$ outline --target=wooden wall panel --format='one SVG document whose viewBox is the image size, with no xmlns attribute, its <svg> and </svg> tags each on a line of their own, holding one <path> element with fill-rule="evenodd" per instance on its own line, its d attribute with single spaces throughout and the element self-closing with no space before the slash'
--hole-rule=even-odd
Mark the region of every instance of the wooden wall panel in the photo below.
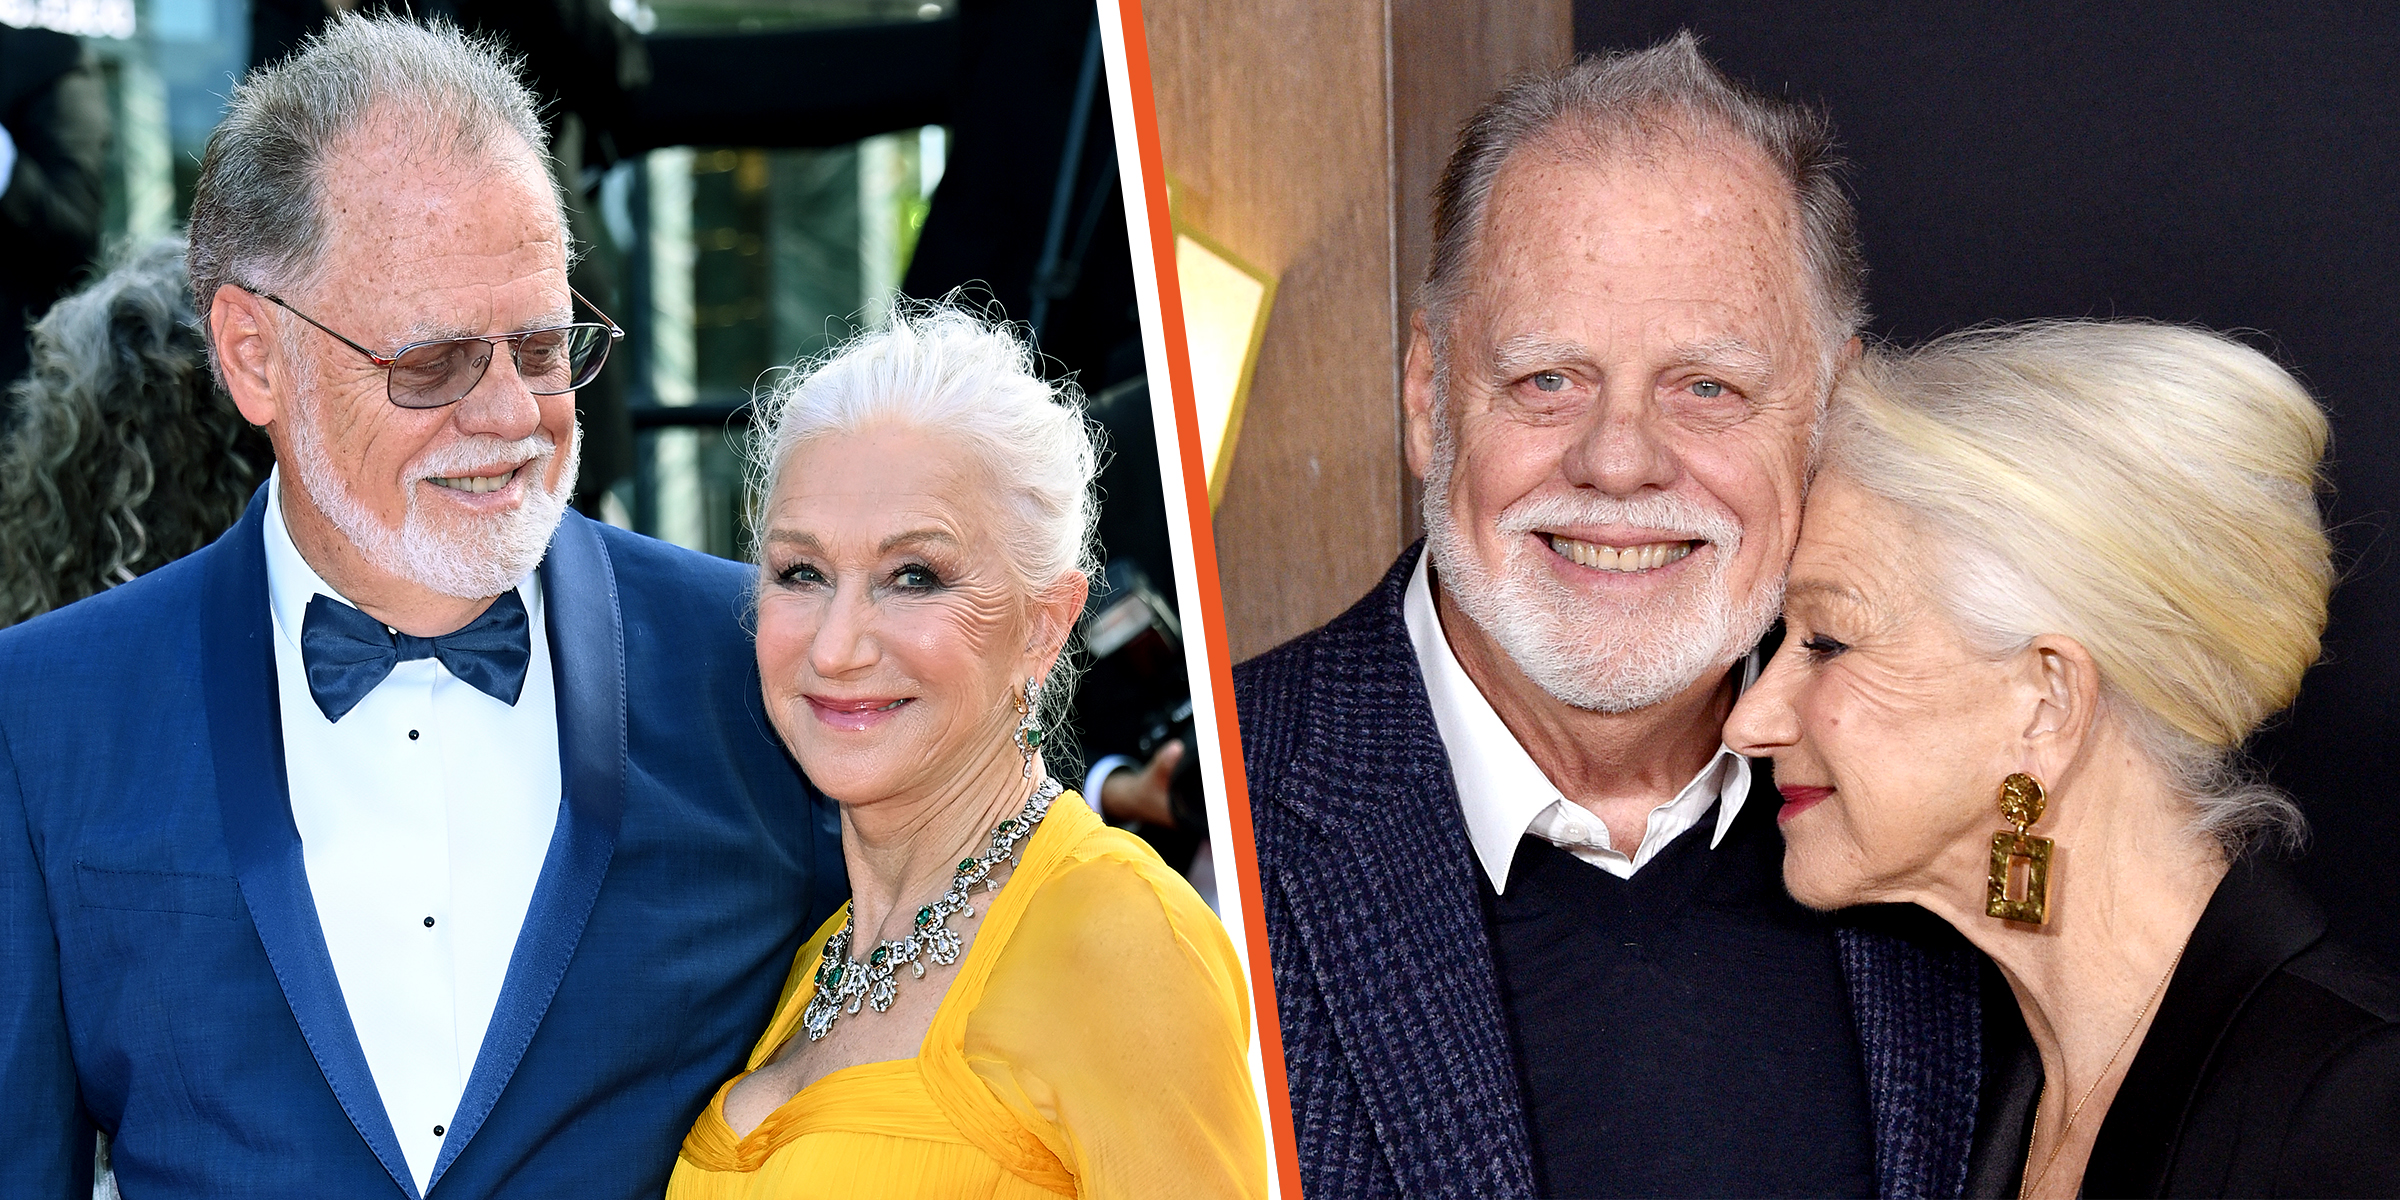
<svg viewBox="0 0 2400 1200">
<path fill-rule="evenodd" d="M 1425 277 L 1431 254 L 1434 190 L 1463 124 L 1476 108 L 1514 77 L 1528 70 L 1564 65 L 1572 55 L 1572 6 L 1563 0 L 1528 0 L 1518 3 L 1473 3 L 1462 0 L 1392 0 L 1390 5 L 1394 103 L 1395 247 L 1399 285 L 1395 324 L 1398 351 L 1405 356 L 1414 293 Z M 1403 458 L 1403 545 L 1422 534 L 1417 505 L 1418 482 L 1407 474 Z"/>
<path fill-rule="evenodd" d="M 1399 371 L 1406 330 L 1405 298 L 1422 275 L 1433 185 L 1458 124 L 1498 83 L 1525 66 L 1560 61 L 1569 53 L 1569 6 L 1563 0 L 1148 0 L 1144 7 L 1163 156 L 1181 217 L 1280 280 L 1215 530 L 1231 652 L 1238 661 L 1321 624 L 1367 591 L 1415 532 L 1414 495 L 1400 451 Z"/>
</svg>

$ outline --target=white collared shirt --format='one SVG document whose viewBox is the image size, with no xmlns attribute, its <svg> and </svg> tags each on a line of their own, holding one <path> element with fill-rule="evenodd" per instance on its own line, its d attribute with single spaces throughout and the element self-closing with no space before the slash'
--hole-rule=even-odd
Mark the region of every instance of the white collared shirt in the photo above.
<svg viewBox="0 0 2400 1200">
<path fill-rule="evenodd" d="M 299 554 L 281 514 L 279 480 L 271 479 L 265 522 L 266 561 L 289 796 L 318 918 L 354 1029 L 420 1195 L 426 1190 L 447 1133 L 494 1011 L 557 819 L 562 788 L 553 679 L 538 577 L 519 585 L 529 618 L 531 659 L 515 706 L 485 695 L 432 658 L 402 663 L 337 723 L 327 721 L 308 689 L 300 639 L 307 604 L 317 593 L 347 603 Z"/>
<path fill-rule="evenodd" d="M 1404 615 L 1437 726 L 1445 746 L 1472 846 L 1496 893 L 1504 893 L 1514 853 L 1528 832 L 1619 878 L 1628 878 L 1679 836 L 1700 822 L 1712 804 L 1720 806 L 1710 847 L 1720 843 L 1742 807 L 1752 782 L 1749 760 L 1724 745 L 1678 794 L 1650 811 L 1642 843 L 1629 855 L 1613 846 L 1607 826 L 1593 813 L 1563 796 L 1512 733 L 1457 660 L 1444 635 L 1431 590 L 1428 555 L 1422 555 L 1405 592 Z M 1747 687 L 1759 669 L 1755 653 L 1745 662 L 1741 686 Z"/>
</svg>

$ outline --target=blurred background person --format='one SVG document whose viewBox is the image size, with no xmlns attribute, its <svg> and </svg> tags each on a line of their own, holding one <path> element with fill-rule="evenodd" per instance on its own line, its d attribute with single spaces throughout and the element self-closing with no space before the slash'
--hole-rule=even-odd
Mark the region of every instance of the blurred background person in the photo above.
<svg viewBox="0 0 2400 1200">
<path fill-rule="evenodd" d="M 103 176 L 111 128 L 109 97 L 91 54 L 74 36 L 48 29 L 0 25 L 0 388 L 22 376 L 28 363 L 27 326 L 42 315 L 98 254 L 103 210 Z"/>
<path fill-rule="evenodd" d="M 126 581 L 205 545 L 237 520 L 273 459 L 267 442 L 214 383 L 194 318 L 181 238 L 161 238 L 127 250 L 104 277 L 57 303 L 33 329 L 32 371 L 11 390 L 17 418 L 0 440 L 0 625 L 16 623 Z"/>
</svg>

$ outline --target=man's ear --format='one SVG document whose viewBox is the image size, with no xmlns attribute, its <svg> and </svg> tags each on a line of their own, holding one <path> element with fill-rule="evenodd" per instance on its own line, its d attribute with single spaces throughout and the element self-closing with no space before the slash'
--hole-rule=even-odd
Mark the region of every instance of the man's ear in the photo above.
<svg viewBox="0 0 2400 1200">
<path fill-rule="evenodd" d="M 275 331 L 261 297 L 231 284 L 220 286 L 211 302 L 207 330 L 227 391 L 244 419 L 257 426 L 268 426 L 280 415 L 279 399 L 268 369 Z"/>
<path fill-rule="evenodd" d="M 1432 404 L 1436 403 L 1432 338 L 1424 309 L 1412 313 L 1410 342 L 1405 362 L 1403 395 L 1405 430 L 1404 442 L 1409 469 L 1420 481 L 1428 474 L 1433 450 Z"/>
<path fill-rule="evenodd" d="M 2028 749 L 2052 775 L 2063 772 L 2079 753 L 2096 722 L 2100 697 L 2099 674 L 2094 658 L 2077 640 L 2059 635 L 2042 635 L 2018 653 L 2033 704 L 2024 732 Z"/>
</svg>

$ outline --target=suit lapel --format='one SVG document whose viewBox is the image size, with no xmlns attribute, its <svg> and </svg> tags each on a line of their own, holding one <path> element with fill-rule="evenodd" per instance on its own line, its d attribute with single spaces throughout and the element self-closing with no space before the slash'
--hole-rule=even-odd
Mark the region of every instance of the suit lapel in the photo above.
<svg viewBox="0 0 2400 1200">
<path fill-rule="evenodd" d="M 262 486 L 237 526 L 203 553 L 209 556 L 202 636 L 208 724 L 224 838 L 246 903 L 269 961 L 298 1025 L 339 1104 L 403 1193 L 414 1197 L 413 1181 L 358 1041 L 322 934 L 288 797 L 281 732 L 263 541 L 266 488 Z"/>
<path fill-rule="evenodd" d="M 1321 678 L 1281 804 L 1304 845 L 1286 851 L 1276 884 L 1290 909 L 1340 1050 L 1403 1191 L 1470 1189 L 1483 1194 L 1532 1194 L 1532 1161 L 1514 1063 L 1478 897 L 1476 865 L 1448 765 L 1402 617 L 1401 597 L 1414 557 L 1406 554 L 1381 589 L 1330 630 L 1326 667 L 1339 663 L 1340 679 Z"/>
<path fill-rule="evenodd" d="M 555 994 L 582 935 L 612 857 L 625 805 L 628 762 L 627 684 L 622 615 L 612 566 L 597 531 L 587 519 L 569 511 L 555 534 L 542 568 L 545 621 L 554 667 L 563 793 L 557 824 L 489 1026 L 431 1178 L 436 1182 L 479 1130 L 513 1075 Z"/>
</svg>

